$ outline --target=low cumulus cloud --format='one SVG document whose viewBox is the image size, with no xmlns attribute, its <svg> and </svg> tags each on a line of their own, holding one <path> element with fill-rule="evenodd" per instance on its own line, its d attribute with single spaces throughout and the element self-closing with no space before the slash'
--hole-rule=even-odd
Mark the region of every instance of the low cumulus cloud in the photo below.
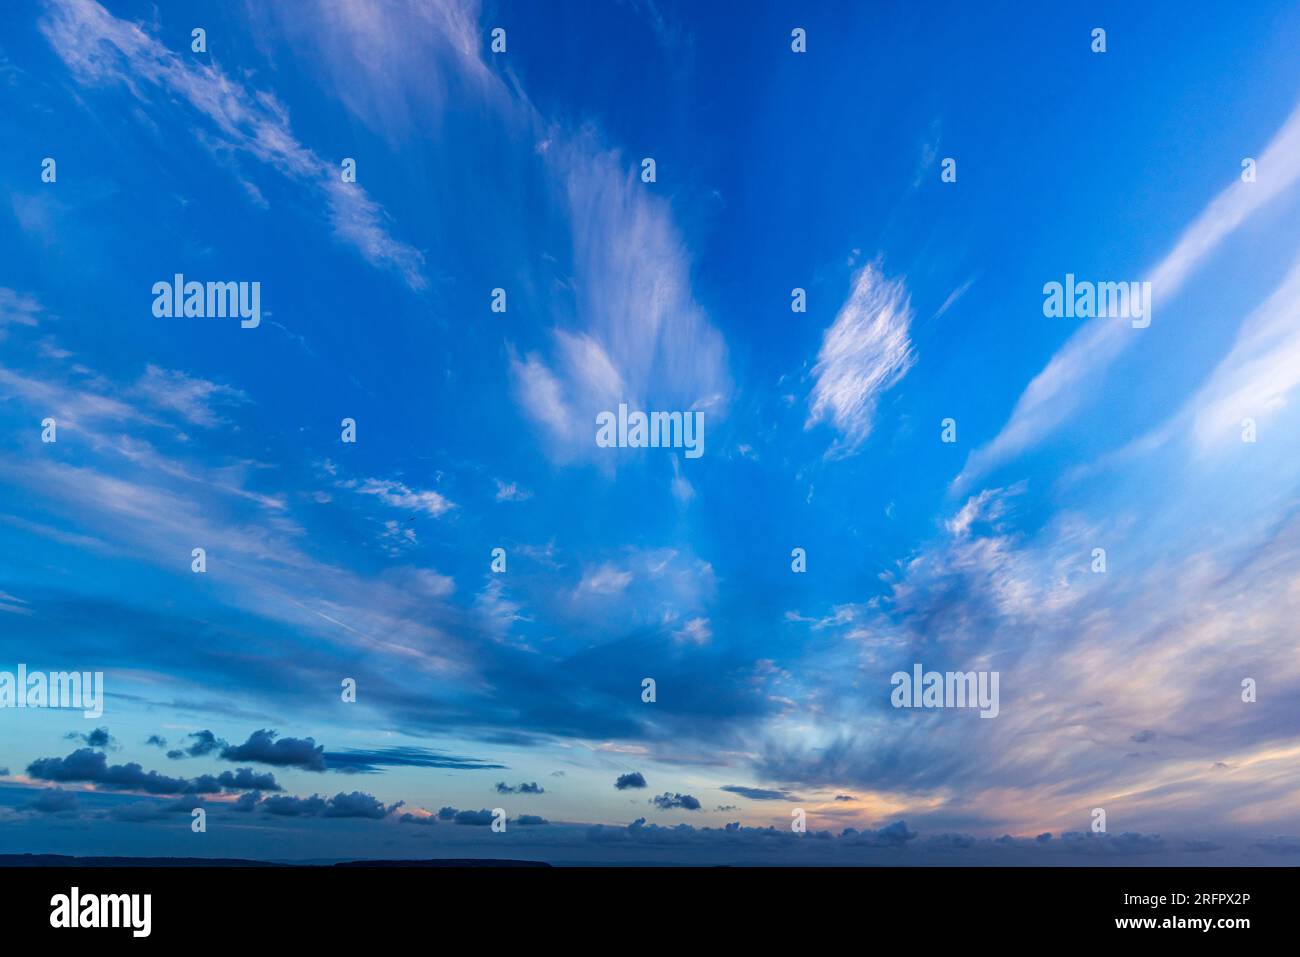
<svg viewBox="0 0 1300 957">
<path fill-rule="evenodd" d="M 647 785 L 644 776 L 639 772 L 632 772 L 626 774 L 620 775 L 617 779 L 614 786 L 620 790 L 645 788 Z"/>
<path fill-rule="evenodd" d="M 242 745 L 224 747 L 219 754 L 222 759 L 230 761 L 246 761 L 281 767 L 294 767 L 309 771 L 324 772 L 326 768 L 323 746 L 317 746 L 313 738 L 279 738 L 274 730 L 262 729 L 253 732 Z"/>
<path fill-rule="evenodd" d="M 249 769 L 239 769 L 235 772 L 223 772 L 220 776 L 204 775 L 193 778 L 174 777 L 144 770 L 140 764 L 134 762 L 118 765 L 109 765 L 105 753 L 90 748 L 82 748 L 65 757 L 40 758 L 28 765 L 27 774 L 36 780 L 91 783 L 104 788 L 126 791 L 138 791 L 150 794 L 210 794 L 228 790 L 241 790 L 255 785 L 260 790 L 279 791 L 280 787 L 271 774 L 256 775 Z"/>
<path fill-rule="evenodd" d="M 702 809 L 698 799 L 693 796 L 687 794 L 664 792 L 663 794 L 655 796 L 652 801 L 656 807 L 662 810 L 679 809 L 693 811 Z"/>
<path fill-rule="evenodd" d="M 80 741 L 90 747 L 106 749 L 116 747 L 116 741 L 111 735 L 107 727 L 99 727 L 87 733 L 72 732 L 66 735 L 64 739 Z"/>
<path fill-rule="evenodd" d="M 373 796 L 359 791 L 348 793 L 339 793 L 328 799 L 315 794 L 305 798 L 289 796 L 276 796 L 267 798 L 259 804 L 265 813 L 281 817 L 306 817 L 382 819 L 402 806 L 403 802 L 386 805 Z"/>
<path fill-rule="evenodd" d="M 34 799 L 20 806 L 20 809 L 41 814 L 59 814 L 64 815 L 78 813 L 80 806 L 79 801 L 74 793 L 58 788 L 43 789 Z"/>
<path fill-rule="evenodd" d="M 474 826 L 490 826 L 494 818 L 493 812 L 487 809 L 473 810 L 460 810 L 449 807 L 442 807 L 438 813 L 439 819 L 449 821 L 457 825 Z"/>
<path fill-rule="evenodd" d="M 546 791 L 535 782 L 527 783 L 522 783 L 516 786 L 510 786 L 503 782 L 498 782 L 495 786 L 496 792 L 503 794 L 542 794 Z"/>
</svg>

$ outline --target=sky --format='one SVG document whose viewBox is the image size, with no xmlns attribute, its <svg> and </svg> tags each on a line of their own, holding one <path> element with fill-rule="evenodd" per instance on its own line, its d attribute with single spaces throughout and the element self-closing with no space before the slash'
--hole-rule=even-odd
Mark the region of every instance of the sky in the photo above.
<svg viewBox="0 0 1300 957">
<path fill-rule="evenodd" d="M 1173 3 L 915 4 L 476 3 L 471 0 L 172 3 L 19 0 L 0 23 L 0 672 L 103 672 L 103 715 L 58 708 L 0 708 L 0 852 L 274 859 L 505 857 L 577 864 L 1294 864 L 1300 861 L 1300 231 L 1300 9 L 1282 1 L 1213 10 Z M 926 671 L 998 674 L 998 709 L 896 707 L 894 674 Z M 157 314 L 155 283 L 258 282 L 259 320 Z M 596 417 L 621 405 L 703 421 L 700 447 L 604 447 Z M 1076 281 L 1151 283 L 1147 317 L 1047 315 L 1046 285 Z"/>
</svg>

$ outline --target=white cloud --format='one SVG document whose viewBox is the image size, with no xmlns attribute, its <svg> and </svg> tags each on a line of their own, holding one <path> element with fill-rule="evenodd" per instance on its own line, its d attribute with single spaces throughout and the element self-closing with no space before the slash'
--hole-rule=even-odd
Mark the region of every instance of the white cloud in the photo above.
<svg viewBox="0 0 1300 957">
<path fill-rule="evenodd" d="M 1239 443 L 1243 419 L 1250 418 L 1260 423 L 1288 405 L 1291 395 L 1300 383 L 1300 260 L 1298 260 L 1280 286 L 1245 321 L 1232 348 L 1189 404 L 1195 419 L 1195 431 L 1202 444 L 1229 439 Z"/>
<path fill-rule="evenodd" d="M 190 423 L 210 428 L 222 424 L 223 420 L 216 410 L 219 405 L 241 404 L 248 401 L 247 396 L 240 390 L 177 371 L 163 369 L 151 364 L 147 366 L 144 374 L 132 389 L 133 393 L 143 398 L 155 407 L 175 412 Z"/>
<path fill-rule="evenodd" d="M 29 295 L 20 293 L 5 287 L 0 287 L 0 327 L 9 323 L 30 326 L 35 326 L 39 320 L 39 315 L 44 309 L 35 298 Z"/>
<path fill-rule="evenodd" d="M 351 481 L 341 483 L 343 487 L 352 489 L 360 494 L 375 496 L 386 505 L 407 510 L 421 512 L 437 517 L 454 507 L 455 505 L 438 492 L 430 490 L 414 490 L 398 481 L 370 478 L 361 482 Z"/>
<path fill-rule="evenodd" d="M 506 483 L 497 478 L 496 483 L 497 487 L 496 500 L 501 501 L 518 502 L 525 501 L 531 498 L 533 493 L 526 489 L 522 488 L 515 482 Z"/>
<path fill-rule="evenodd" d="M 673 632 L 673 639 L 680 643 L 689 643 L 699 645 L 707 644 L 712 636 L 711 624 L 707 618 L 697 617 L 687 621 L 683 627 Z"/>
<path fill-rule="evenodd" d="M 250 156 L 294 182 L 319 191 L 337 236 L 357 249 L 370 264 L 398 272 L 412 289 L 424 289 L 423 254 L 391 236 L 384 227 L 385 212 L 356 184 L 343 184 L 336 167 L 299 142 L 292 132 L 287 111 L 270 93 L 250 90 L 213 65 L 186 60 L 150 36 L 138 25 L 117 19 L 93 0 L 50 0 L 48 14 L 40 22 L 40 30 L 77 79 L 84 84 L 124 84 L 142 104 L 164 108 L 174 99 L 187 103 L 211 124 L 194 132 L 198 140 Z M 148 94 L 153 90 L 161 94 L 155 99 Z"/>
<path fill-rule="evenodd" d="M 1100 316 L 1089 321 L 1074 334 L 1024 390 L 1003 430 L 988 444 L 972 453 L 955 485 L 970 481 L 1044 438 L 1073 412 L 1080 398 L 1091 393 L 1081 384 L 1104 369 L 1144 331 L 1132 329 L 1128 323 Z M 1154 302 L 1169 304 L 1193 270 L 1236 228 L 1300 179 L 1300 106 L 1287 119 L 1258 159 L 1258 182 L 1246 183 L 1238 179 L 1222 191 L 1179 237 L 1172 250 L 1148 274 Z"/>
<path fill-rule="evenodd" d="M 607 563 L 596 567 L 586 569 L 577 587 L 577 594 L 592 594 L 607 595 L 620 593 L 631 583 L 633 576 L 630 572 Z"/>
<path fill-rule="evenodd" d="M 825 333 L 813 374 L 817 378 L 810 396 L 810 412 L 805 428 L 827 420 L 843 435 L 827 454 L 851 455 L 872 432 L 879 395 L 901 381 L 915 361 L 908 333 L 913 316 L 903 282 L 886 278 L 875 264 L 867 264 L 854 278 L 852 292 Z"/>
<path fill-rule="evenodd" d="M 673 478 L 671 484 L 671 490 L 674 497 L 681 505 L 688 505 L 695 495 L 695 489 L 682 473 L 679 459 L 675 454 L 672 458 L 673 470 Z"/>
</svg>

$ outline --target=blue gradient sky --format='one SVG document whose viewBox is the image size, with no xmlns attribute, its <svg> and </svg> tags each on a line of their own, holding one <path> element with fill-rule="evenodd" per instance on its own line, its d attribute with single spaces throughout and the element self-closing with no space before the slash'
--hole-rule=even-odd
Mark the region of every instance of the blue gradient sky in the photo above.
<svg viewBox="0 0 1300 957">
<path fill-rule="evenodd" d="M 843 5 L 608 3 L 47 3 L 13 4 L 0 29 L 0 669 L 104 670 L 110 698 L 99 722 L 56 711 L 0 710 L 0 849 L 24 851 L 297 857 L 485 855 L 616 861 L 1061 862 L 1128 854 L 1146 861 L 1294 863 L 1300 850 L 1300 420 L 1293 399 L 1300 377 L 1300 10 L 1282 1 L 1211 12 L 1174 4 Z M 208 793 L 209 833 L 191 835 L 184 802 L 93 769 L 132 765 L 184 780 L 245 767 L 274 774 L 280 797 L 364 793 L 329 805 L 235 803 L 248 788 Z M 1000 673 L 1001 715 L 893 710 L 889 677 L 912 666 Z M 705 454 L 596 447 L 594 415 L 618 406 L 703 413 Z M 153 317 L 151 286 L 179 272 L 191 279 L 260 281 L 263 322 Z M 1153 322 L 1044 318 L 1042 285 L 1065 277 L 1153 283 Z M 430 813 L 497 808 L 546 820 L 501 834 Z M 1107 809 L 1110 836 L 1061 839 L 1089 827 L 1091 808 Z M 288 742 L 280 752 L 239 747 L 261 728 Z M 789 835 L 796 806 L 821 840 Z M 187 755 L 204 730 L 227 745 Z M 40 442 L 44 417 L 59 420 L 58 443 Z M 790 51 L 791 28 L 807 29 L 808 53 Z M 207 549 L 207 574 L 190 573 L 193 547 Z M 191 28 L 207 29 L 207 53 L 190 52 Z M 807 549 L 807 573 L 791 573 L 791 548 Z M 342 158 L 357 159 L 357 183 L 339 181 Z M 942 158 L 957 159 L 957 183 L 940 182 Z M 488 569 L 494 547 L 508 551 L 505 575 Z M 807 313 L 790 311 L 792 288 L 807 289 Z M 357 703 L 340 701 L 342 678 L 357 679 Z M 340 442 L 342 418 L 358 422 L 358 442 Z M 57 183 L 41 182 L 42 158 L 57 159 Z M 507 289 L 507 313 L 489 310 L 493 288 Z M 1242 678 L 1258 680 L 1258 701 L 1241 702 Z M 507 29 L 507 53 L 488 49 L 496 26 Z M 939 441 L 943 418 L 957 420 L 957 442 Z M 1257 181 L 1241 182 L 1242 158 L 1258 160 Z M 108 743 L 71 739 L 104 726 Z"/>
</svg>

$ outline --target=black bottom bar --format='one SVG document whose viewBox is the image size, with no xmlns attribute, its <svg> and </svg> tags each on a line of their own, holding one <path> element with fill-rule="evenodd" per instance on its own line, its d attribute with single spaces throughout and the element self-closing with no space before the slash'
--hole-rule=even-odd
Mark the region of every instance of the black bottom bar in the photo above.
<svg viewBox="0 0 1300 957">
<path fill-rule="evenodd" d="M 7 942 L 36 937 L 135 941 L 130 928 L 52 928 L 51 914 L 69 924 L 73 889 L 87 919 L 101 907 L 97 895 L 149 895 L 149 940 L 174 943 L 236 938 L 266 943 L 381 939 L 378 935 L 433 935 L 447 945 L 466 935 L 492 947 L 511 939 L 535 943 L 556 932 L 567 941 L 616 942 L 608 934 L 631 934 L 649 944 L 713 939 L 762 942 L 770 931 L 818 928 L 810 944 L 837 925 L 863 933 L 912 930 L 927 945 L 937 940 L 1000 941 L 1118 937 L 1186 942 L 1195 937 L 1221 945 L 1293 929 L 1297 868 L 895 868 L 859 869 L 621 868 L 554 868 L 531 866 L 412 866 L 239 867 L 22 867 L 0 869 L 0 930 Z M 129 925 L 131 913 L 121 899 L 104 910 L 121 910 L 120 923 Z M 57 912 L 56 894 L 68 899 L 62 915 Z"/>
</svg>

